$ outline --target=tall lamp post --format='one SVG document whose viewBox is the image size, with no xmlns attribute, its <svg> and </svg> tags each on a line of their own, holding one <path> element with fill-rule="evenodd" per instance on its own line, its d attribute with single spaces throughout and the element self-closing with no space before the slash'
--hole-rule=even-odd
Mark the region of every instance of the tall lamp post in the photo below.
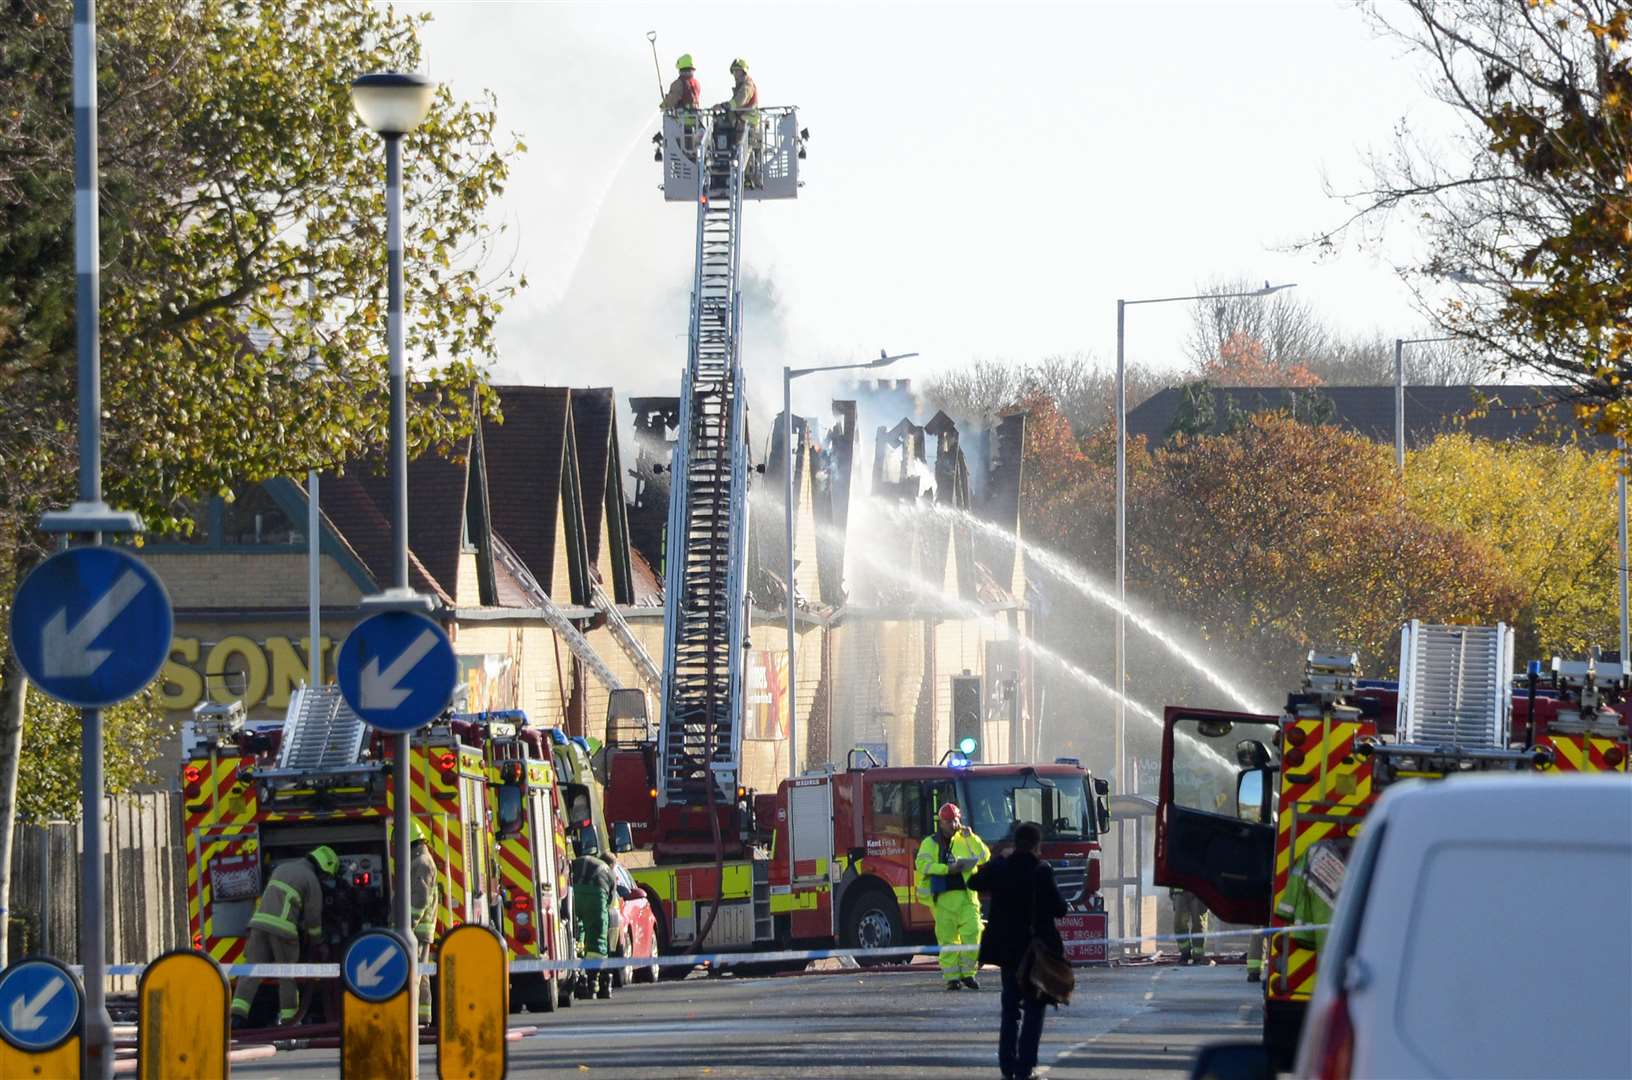
<svg viewBox="0 0 1632 1080">
<path fill-rule="evenodd" d="M 1395 395 L 1395 454 L 1397 471 L 1403 475 L 1404 469 L 1405 434 L 1405 387 L 1404 348 L 1408 345 L 1449 342 L 1457 339 L 1452 336 L 1435 337 L 1411 339 L 1395 339 L 1394 355 Z"/>
<path fill-rule="evenodd" d="M 1116 368 L 1116 416 L 1117 436 L 1116 451 L 1115 518 L 1117 615 L 1115 641 L 1115 666 L 1114 759 L 1115 789 L 1118 794 L 1131 794 L 1133 787 L 1126 752 L 1126 511 L 1127 479 L 1126 475 L 1127 415 L 1125 353 L 1125 310 L 1128 306 L 1243 298 L 1262 298 L 1282 290 L 1296 287 L 1295 283 L 1271 285 L 1267 280 L 1262 288 L 1255 290 L 1127 300 L 1117 299 Z M 1125 878 L 1124 829 L 1119 822 L 1117 836 L 1117 867 L 1120 927 L 1125 916 L 1124 885 L 1120 883 Z M 1135 911 L 1136 928 L 1142 921 L 1142 912 Z"/>
<path fill-rule="evenodd" d="M 791 383 L 796 378 L 815 373 L 845 370 L 881 368 L 900 360 L 918 356 L 916 352 L 892 355 L 881 349 L 879 357 L 869 362 L 805 368 L 784 367 L 784 401 L 783 424 L 784 448 L 784 487 L 786 538 L 786 586 L 787 679 L 785 691 L 788 703 L 789 780 L 797 779 L 798 774 L 796 672 L 797 638 L 795 592 L 795 494 L 793 478 L 793 421 L 791 409 Z"/>
<path fill-rule="evenodd" d="M 436 85 L 426 77 L 413 73 L 385 72 L 359 76 L 351 85 L 352 102 L 363 123 L 382 136 L 385 144 L 388 257 L 388 332 L 390 417 L 389 442 L 392 500 L 393 578 L 391 588 L 363 600 L 365 608 L 432 611 L 431 598 L 415 593 L 409 585 L 405 375 L 401 205 L 401 139 L 423 122 L 432 102 Z M 394 823 L 393 927 L 407 940 L 413 941 L 407 870 L 411 862 L 409 810 L 411 799 L 408 732 L 395 736 Z"/>
</svg>

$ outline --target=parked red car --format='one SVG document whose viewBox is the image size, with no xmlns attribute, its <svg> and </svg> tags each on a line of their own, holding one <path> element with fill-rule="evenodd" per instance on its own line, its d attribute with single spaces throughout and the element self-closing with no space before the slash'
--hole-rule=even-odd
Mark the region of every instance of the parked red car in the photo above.
<svg viewBox="0 0 1632 1080">
<path fill-rule="evenodd" d="M 656 919 L 648 898 L 626 868 L 620 864 L 613 867 L 620 900 L 613 912 L 611 930 L 616 939 L 613 955 L 623 957 L 650 958 L 655 961 L 658 955 L 658 939 Z M 648 966 L 613 969 L 613 985 L 619 989 L 632 981 L 647 983 L 656 981 L 659 969 L 657 963 Z"/>
</svg>

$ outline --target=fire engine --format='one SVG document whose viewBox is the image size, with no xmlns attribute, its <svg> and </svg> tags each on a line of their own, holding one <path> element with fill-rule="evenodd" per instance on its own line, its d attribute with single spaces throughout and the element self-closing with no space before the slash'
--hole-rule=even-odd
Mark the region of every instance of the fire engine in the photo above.
<svg viewBox="0 0 1632 1080">
<path fill-rule="evenodd" d="M 752 138 L 737 139 L 733 125 L 709 113 L 666 116 L 658 156 L 665 164 L 665 196 L 698 207 L 688 362 L 679 405 L 665 555 L 665 648 L 659 720 L 651 725 L 639 692 L 612 693 L 600 766 L 607 781 L 606 818 L 631 824 L 634 843 L 650 851 L 652 865 L 630 868 L 659 914 L 661 950 L 754 951 L 800 945 L 891 946 L 922 938 L 932 930 L 930 911 L 914 896 L 912 863 L 941 803 L 955 800 L 989 842 L 1002 844 L 1017 821 L 1037 821 L 1045 830 L 1044 856 L 1054 860 L 1081 916 L 1077 937 L 1103 937 L 1104 914 L 1098 898 L 1099 832 L 1106 827 L 1105 788 L 1073 762 L 1028 766 L 981 766 L 954 759 L 932 768 L 883 768 L 859 750 L 841 772 L 830 767 L 780 784 L 773 795 L 760 795 L 742 784 L 743 662 L 748 612 L 746 578 L 749 460 L 746 399 L 740 353 L 740 221 L 743 202 L 796 197 L 804 137 L 792 109 L 768 109 Z"/>
<path fill-rule="evenodd" d="M 1441 626 L 1412 621 L 1402 630 L 1400 681 L 1364 681 L 1354 654 L 1314 651 L 1307 656 L 1304 684 L 1279 716 L 1176 707 L 1166 709 L 1155 849 L 1155 883 L 1192 890 L 1225 922 L 1286 927 L 1298 923 L 1297 894 L 1312 888 L 1330 904 L 1340 886 L 1347 852 L 1382 789 L 1402 778 L 1438 779 L 1466 772 L 1501 770 L 1551 773 L 1628 770 L 1628 676 L 1625 664 L 1597 659 L 1530 664 L 1526 677 L 1513 679 L 1513 635 L 1508 627 Z M 1314 983 L 1321 935 L 1271 936 L 1265 955 L 1264 1044 L 1289 1069 Z"/>
<path fill-rule="evenodd" d="M 323 941 L 309 943 L 308 959 L 329 956 L 364 927 L 389 925 L 394 758 L 390 741 L 372 732 L 346 705 L 335 685 L 297 689 L 282 726 L 260 731 L 246 724 L 242 704 L 201 703 L 184 729 L 183 799 L 188 915 L 193 945 L 225 965 L 239 961 L 264 877 L 282 861 L 304 857 L 316 845 L 327 844 L 341 856 L 341 871 L 325 898 Z M 465 922 L 498 928 L 517 958 L 570 959 L 574 953 L 567 871 L 567 817 L 553 759 L 559 734 L 527 726 L 519 714 L 463 716 L 449 712 L 412 736 L 410 758 L 415 818 L 426 827 L 440 880 L 436 935 Z M 571 1001 L 570 983 L 553 974 L 516 977 L 515 999 L 545 1010 Z M 335 1020 L 332 1000 L 324 1013 Z"/>
</svg>

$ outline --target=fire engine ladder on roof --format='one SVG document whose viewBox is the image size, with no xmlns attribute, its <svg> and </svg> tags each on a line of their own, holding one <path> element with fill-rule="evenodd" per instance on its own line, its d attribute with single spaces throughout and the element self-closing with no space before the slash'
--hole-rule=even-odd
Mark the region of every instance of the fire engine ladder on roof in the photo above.
<svg viewBox="0 0 1632 1080">
<path fill-rule="evenodd" d="M 1514 642 L 1511 629 L 1504 624 L 1493 626 L 1432 625 L 1413 620 L 1403 628 L 1401 638 L 1400 737 L 1411 744 L 1466 750 L 1506 750 L 1509 741 Z"/>
<path fill-rule="evenodd" d="M 661 671 L 619 610 L 614 600 L 600 583 L 596 582 L 593 587 L 592 598 L 594 606 L 605 615 L 610 632 L 633 664 L 638 676 L 648 689 L 655 693 L 661 693 Z"/>
<path fill-rule="evenodd" d="M 318 686 L 304 686 L 294 691 L 289 704 L 275 768 L 279 769 L 320 771 L 358 764 L 368 731 L 363 721 L 345 702 L 337 685 L 327 684 Z"/>
<path fill-rule="evenodd" d="M 739 762 L 743 647 L 746 616 L 747 446 L 745 392 L 739 352 L 740 300 L 738 284 L 743 173 L 741 152 L 720 126 L 702 131 L 706 166 L 698 170 L 698 211 L 688 364 L 682 383 L 665 558 L 665 656 L 659 736 L 660 804 L 705 805 L 710 799 L 707 783 L 717 784 L 727 802 L 734 796 Z"/>
</svg>

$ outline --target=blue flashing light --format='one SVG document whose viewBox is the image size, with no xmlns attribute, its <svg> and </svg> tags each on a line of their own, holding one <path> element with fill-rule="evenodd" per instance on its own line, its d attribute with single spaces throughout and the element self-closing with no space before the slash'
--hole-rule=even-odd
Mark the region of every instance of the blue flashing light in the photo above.
<svg viewBox="0 0 1632 1080">
<path fill-rule="evenodd" d="M 963 752 L 957 751 L 950 751 L 948 754 L 946 764 L 950 767 L 955 769 L 968 767 L 970 763 L 968 757 Z M 973 740 L 965 740 L 966 743 Z"/>
<path fill-rule="evenodd" d="M 568 739 L 582 748 L 586 754 L 592 752 L 586 737 L 580 736 L 572 736 Z"/>
<path fill-rule="evenodd" d="M 552 727 L 548 729 L 549 737 L 554 745 L 565 746 L 568 740 L 566 735 L 563 730 L 557 727 Z"/>
</svg>

